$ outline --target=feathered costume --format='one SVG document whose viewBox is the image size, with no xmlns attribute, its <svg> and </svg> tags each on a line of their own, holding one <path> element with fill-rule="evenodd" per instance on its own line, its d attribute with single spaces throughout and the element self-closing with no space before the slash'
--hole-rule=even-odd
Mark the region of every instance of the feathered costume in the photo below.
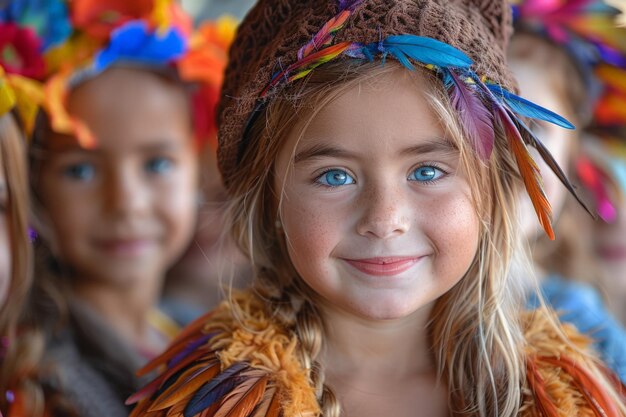
<svg viewBox="0 0 626 417">
<path fill-rule="evenodd" d="M 533 146 L 573 194 L 573 189 L 547 150 L 526 126 L 523 117 L 537 118 L 568 128 L 573 128 L 565 119 L 517 96 L 504 86 L 512 84 L 504 71 L 492 70 L 504 66 L 503 49 L 489 55 L 497 42 L 506 43 L 506 11 L 490 9 L 502 4 L 495 2 L 464 2 L 460 5 L 438 0 L 420 2 L 341 0 L 337 6 L 330 2 L 293 2 L 270 0 L 260 2 L 248 16 L 248 34 L 239 33 L 231 52 L 231 72 L 227 77 L 223 95 L 218 157 L 227 188 L 239 170 L 248 169 L 244 162 L 247 152 L 264 152 L 252 148 L 250 129 L 272 99 L 285 86 L 307 76 L 321 66 L 336 59 L 349 59 L 356 63 L 377 60 L 395 59 L 410 71 L 419 66 L 433 72 L 446 88 L 468 141 L 479 158 L 486 160 L 492 157 L 496 129 L 501 129 L 545 232 L 552 238 L 550 206 L 544 194 L 538 169 L 526 147 Z M 142 370 L 141 374 L 159 370 L 160 375 L 139 392 L 128 399 L 129 404 L 138 404 L 130 416 L 179 417 L 210 417 L 319 416 L 321 411 L 311 379 L 311 370 L 304 367 L 299 358 L 299 340 L 291 330 L 282 326 L 263 301 L 250 291 L 239 295 L 189 326 L 166 352 Z M 589 341 L 567 326 L 561 335 L 548 316 L 539 310 L 522 318 L 526 338 L 525 355 L 528 378 L 523 387 L 521 415 L 530 417 L 583 416 L 620 416 L 619 406 L 597 387 L 594 376 L 584 369 L 590 360 L 586 353 Z M 403 30 L 432 34 L 432 37 L 398 32 Z M 475 53 L 472 59 L 458 47 L 462 45 Z M 455 45 L 443 41 L 451 32 Z M 476 29 L 482 25 L 490 26 L 490 30 Z"/>
<path fill-rule="evenodd" d="M 205 417 L 222 416 L 237 417 L 318 416 L 320 411 L 314 389 L 310 384 L 310 370 L 304 369 L 297 357 L 298 342 L 296 336 L 275 322 L 262 300 L 250 293 L 236 295 L 232 304 L 225 302 L 214 311 L 194 322 L 180 335 L 166 352 L 139 372 L 144 374 L 161 368 L 161 375 L 128 400 L 129 404 L 138 403 L 130 417 Z M 572 326 L 564 326 L 559 334 L 544 311 L 537 310 L 525 314 L 522 319 L 526 343 L 525 347 L 527 374 L 520 416 L 530 417 L 621 416 L 616 406 L 597 386 L 593 376 L 586 369 L 589 340 L 575 331 Z"/>
</svg>

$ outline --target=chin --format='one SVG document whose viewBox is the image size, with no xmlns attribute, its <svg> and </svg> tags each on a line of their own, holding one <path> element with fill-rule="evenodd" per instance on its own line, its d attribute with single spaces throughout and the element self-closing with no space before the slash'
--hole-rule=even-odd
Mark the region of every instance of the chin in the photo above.
<svg viewBox="0 0 626 417">
<path fill-rule="evenodd" d="M 425 307 L 426 303 L 419 303 L 414 300 L 385 299 L 385 297 L 381 297 L 373 302 L 370 300 L 350 303 L 349 307 L 349 311 L 353 314 L 363 319 L 373 321 L 383 321 L 403 319 L 410 316 Z"/>
</svg>

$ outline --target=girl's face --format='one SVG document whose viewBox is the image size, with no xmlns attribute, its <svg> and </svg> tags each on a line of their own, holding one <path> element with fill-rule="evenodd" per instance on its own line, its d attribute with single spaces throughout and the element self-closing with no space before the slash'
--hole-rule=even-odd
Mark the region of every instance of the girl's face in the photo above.
<svg viewBox="0 0 626 417">
<path fill-rule="evenodd" d="M 80 86 L 71 93 L 68 106 L 71 113 L 86 122 L 98 140 L 97 149 L 87 150 L 77 146 L 75 139 L 55 134 L 48 141 L 40 178 L 42 202 L 53 229 L 55 241 L 61 260 L 81 278 L 90 278 L 118 286 L 132 285 L 143 279 L 152 279 L 163 274 L 165 270 L 180 254 L 190 239 L 195 222 L 197 182 L 197 163 L 193 143 L 187 99 L 182 89 L 148 72 L 134 69 L 113 68 Z"/>
<path fill-rule="evenodd" d="M 0 305 L 2 305 L 6 298 L 11 278 L 12 262 L 11 245 L 8 214 L 9 206 L 9 194 L 5 177 L 4 166 L 0 157 Z"/>
<path fill-rule="evenodd" d="M 363 318 L 374 320 L 402 318 L 433 302 L 457 283 L 468 269 L 477 251 L 479 223 L 466 176 L 460 166 L 459 152 L 427 103 L 425 81 L 401 69 L 354 86 L 322 109 L 313 119 L 300 140 L 298 133 L 291 133 L 277 160 L 275 186 L 283 190 L 280 216 L 291 260 L 302 279 L 330 305 Z"/>
</svg>

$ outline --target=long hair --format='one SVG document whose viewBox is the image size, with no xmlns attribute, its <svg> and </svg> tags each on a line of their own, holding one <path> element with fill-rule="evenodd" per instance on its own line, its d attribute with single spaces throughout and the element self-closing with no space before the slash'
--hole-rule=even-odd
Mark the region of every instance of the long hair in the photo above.
<svg viewBox="0 0 626 417">
<path fill-rule="evenodd" d="M 18 391 L 25 399 L 28 415 L 41 416 L 44 409 L 44 397 L 43 392 L 37 381 L 37 374 L 41 356 L 43 352 L 43 337 L 38 331 L 21 327 L 26 311 L 27 300 L 32 283 L 32 252 L 28 229 L 29 208 L 27 164 L 24 139 L 13 115 L 10 113 L 0 117 L 0 157 L 4 170 L 9 193 L 9 207 L 8 214 L 12 261 L 11 278 L 7 299 L 0 311 L 0 328 L 2 336 L 7 338 L 9 344 L 5 356 L 1 358 L 0 373 L 0 392 L 11 390 Z M 0 409 L 5 412 L 9 406 L 4 395 L 0 397 Z"/>
<path fill-rule="evenodd" d="M 479 160 L 468 144 L 441 82 L 428 70 L 418 68 L 419 74 L 427 80 L 425 93 L 431 109 L 441 122 L 460 154 L 460 166 L 467 174 L 472 198 L 480 224 L 478 250 L 469 269 L 454 287 L 436 301 L 429 322 L 430 341 L 439 378 L 448 388 L 450 409 L 454 414 L 482 416 L 516 416 L 520 410 L 526 378 L 523 333 L 519 315 L 526 283 L 516 279 L 510 269 L 513 264 L 529 262 L 520 248 L 520 235 L 516 218 L 516 198 L 521 182 L 514 160 L 501 127 L 497 126 L 493 156 L 485 162 Z M 272 100 L 250 129 L 249 143 L 241 158 L 238 175 L 234 176 L 229 189 L 232 198 L 228 211 L 231 231 L 241 250 L 250 257 L 254 271 L 255 291 L 267 300 L 275 317 L 296 334 L 300 341 L 299 353 L 303 367 L 309 371 L 324 417 L 339 417 L 341 408 L 333 392 L 325 383 L 325 369 L 319 358 L 324 346 L 325 327 L 316 303 L 316 294 L 299 277 L 289 258 L 286 238 L 277 226 L 283 191 L 274 181 L 274 164 L 287 136 L 295 134 L 301 139 L 308 125 L 322 108 L 351 87 L 399 69 L 395 62 L 356 64 L 344 61 L 327 64 L 317 69 L 297 87 L 290 86 Z"/>
<path fill-rule="evenodd" d="M 461 413 L 508 416 L 515 415 L 519 407 L 524 370 L 521 351 L 522 339 L 517 312 L 519 305 L 514 283 L 508 280 L 508 268 L 516 248 L 517 240 L 511 214 L 515 212 L 514 188 L 517 181 L 512 156 L 504 147 L 506 142 L 502 137 L 497 138 L 492 157 L 487 165 L 475 158 L 463 137 L 461 128 L 440 83 L 430 71 L 420 70 L 422 76 L 429 80 L 427 93 L 432 110 L 440 119 L 460 152 L 461 164 L 468 174 L 474 203 L 481 222 L 479 248 L 469 270 L 457 285 L 437 301 L 432 313 L 429 330 L 439 376 L 448 385 L 452 411 Z M 371 77 L 398 70 L 398 65 L 392 62 L 382 66 L 378 63 L 353 66 L 342 63 L 332 63 L 318 69 L 297 90 L 291 89 L 273 100 L 251 128 L 249 146 L 240 163 L 242 169 L 229 188 L 233 199 L 229 211 L 234 236 L 240 247 L 250 258 L 254 267 L 257 292 L 269 300 L 275 313 L 298 335 L 301 344 L 300 355 L 304 367 L 311 370 L 311 376 L 325 417 L 340 416 L 340 407 L 332 392 L 324 383 L 324 369 L 318 359 L 323 346 L 324 324 L 315 304 L 313 291 L 299 278 L 287 254 L 285 239 L 275 226 L 278 217 L 282 191 L 273 186 L 273 164 L 296 119 L 305 121 L 303 130 L 321 108 L 350 87 Z"/>
</svg>

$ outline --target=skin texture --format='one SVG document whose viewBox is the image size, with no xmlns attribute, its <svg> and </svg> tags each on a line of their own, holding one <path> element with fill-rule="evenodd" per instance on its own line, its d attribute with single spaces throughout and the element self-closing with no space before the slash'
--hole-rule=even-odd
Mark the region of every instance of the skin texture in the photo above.
<svg viewBox="0 0 626 417">
<path fill-rule="evenodd" d="M 3 304 L 6 298 L 10 282 L 12 264 L 11 250 L 10 235 L 8 219 L 9 198 L 2 159 L 0 157 L 0 304 Z"/>
<path fill-rule="evenodd" d="M 564 95 L 556 88 L 552 78 L 553 73 L 545 72 L 545 62 L 537 62 L 536 55 L 529 57 L 517 55 L 515 51 L 521 48 L 547 48 L 546 43 L 534 37 L 521 35 L 514 38 L 509 56 L 509 65 L 518 82 L 522 97 L 551 110 L 573 121 L 573 117 Z M 538 136 L 567 175 L 573 148 L 578 138 L 576 131 L 568 130 L 547 122 L 537 121 L 532 123 L 534 133 Z M 567 191 L 557 177 L 543 161 L 532 147 L 531 152 L 540 169 L 543 179 L 545 192 L 552 206 L 555 220 L 563 208 L 567 195 Z M 544 233 L 536 218 L 535 212 L 526 193 L 522 193 L 521 216 L 522 230 L 529 239 L 534 239 Z"/>
<path fill-rule="evenodd" d="M 40 176 L 40 192 L 47 219 L 52 228 L 58 256 L 72 273 L 74 290 L 102 312 L 129 338 L 145 332 L 145 313 L 156 305 L 165 271 L 178 257 L 189 242 L 195 224 L 197 187 L 197 162 L 193 144 L 187 96 L 181 88 L 143 69 L 113 68 L 79 86 L 69 96 L 69 111 L 87 124 L 98 139 L 97 149 L 89 150 L 79 148 L 74 139 L 54 134 L 46 145 L 47 149 Z"/>
<path fill-rule="evenodd" d="M 283 189 L 280 216 L 291 260 L 302 279 L 317 293 L 328 328 L 326 367 L 329 379 L 348 415 L 414 415 L 419 403 L 425 415 L 445 415 L 447 411 L 444 391 L 434 383 L 433 359 L 427 346 L 426 324 L 433 302 L 461 280 L 477 252 L 479 225 L 465 173 L 459 170 L 459 151 L 445 139 L 445 132 L 423 96 L 424 80 L 402 68 L 351 88 L 318 112 L 299 141 L 298 128 L 290 135 L 277 160 L 275 180 L 277 189 Z M 377 275 L 361 271 L 352 261 L 380 257 L 410 257 L 416 260 L 403 271 L 394 275 Z M 345 184 L 332 187 L 327 184 L 338 179 Z M 383 388 L 380 383 L 381 375 L 387 377 Z M 432 182 L 416 180 L 416 174 L 421 179 L 427 177 Z"/>
</svg>

